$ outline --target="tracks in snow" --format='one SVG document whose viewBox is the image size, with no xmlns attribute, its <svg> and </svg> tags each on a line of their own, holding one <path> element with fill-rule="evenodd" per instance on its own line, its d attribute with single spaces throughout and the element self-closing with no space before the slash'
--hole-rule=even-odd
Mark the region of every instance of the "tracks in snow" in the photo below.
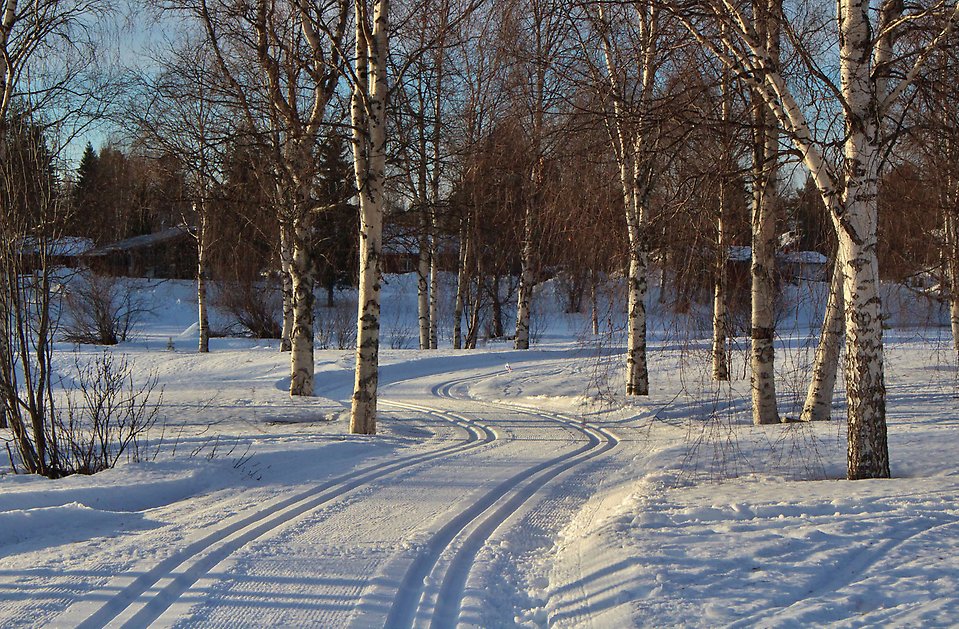
<svg viewBox="0 0 959 629">
<path fill-rule="evenodd" d="M 457 623 L 469 576 L 478 553 L 493 533 L 545 486 L 563 474 L 609 452 L 618 445 L 619 440 L 613 433 L 598 427 L 593 427 L 567 416 L 512 404 L 481 402 L 485 405 L 514 411 L 555 422 L 575 430 L 586 438 L 586 443 L 576 449 L 528 468 L 501 482 L 440 528 L 406 571 L 384 625 L 393 628 L 429 625 L 433 627 L 451 627 Z M 453 389 L 466 383 L 490 377 L 486 375 L 460 379 L 433 387 L 433 395 L 454 399 Z"/>
<path fill-rule="evenodd" d="M 295 519 L 343 497 L 353 491 L 427 463 L 467 453 L 500 439 L 495 430 L 485 423 L 458 413 L 417 404 L 382 400 L 383 405 L 419 412 L 453 424 L 466 432 L 463 441 L 360 468 L 235 519 L 195 541 L 144 572 L 116 577 L 105 587 L 91 593 L 66 610 L 57 623 L 85 628 L 111 626 L 142 627 L 173 620 L 182 596 L 223 561 L 254 540 L 288 525 Z M 500 482 L 442 525 L 433 535 L 420 554 L 406 568 L 386 620 L 386 626 L 399 627 L 426 624 L 439 628 L 456 624 L 475 559 L 489 537 L 547 485 L 569 471 L 609 452 L 620 442 L 616 436 L 603 428 L 587 426 L 576 418 L 510 404 L 475 401 L 490 408 L 516 412 L 562 425 L 585 439 L 579 447 L 526 468 Z M 433 396 L 456 400 L 455 388 L 496 375 L 484 374 L 455 380 L 433 387 Z"/>
<path fill-rule="evenodd" d="M 372 464 L 337 477 L 231 522 L 194 542 L 133 579 L 120 577 L 113 580 L 108 588 L 118 591 L 104 603 L 98 603 L 103 593 L 93 592 L 93 601 L 82 600 L 66 611 L 61 622 L 83 628 L 103 627 L 110 625 L 137 627 L 150 625 L 177 601 L 184 592 L 221 562 L 248 543 L 291 522 L 295 518 L 320 507 L 374 481 L 386 478 L 422 464 L 463 453 L 495 441 L 497 434 L 484 424 L 438 410 L 401 404 L 392 404 L 401 408 L 414 409 L 452 423 L 466 431 L 465 441 L 399 458 L 386 464 Z"/>
</svg>

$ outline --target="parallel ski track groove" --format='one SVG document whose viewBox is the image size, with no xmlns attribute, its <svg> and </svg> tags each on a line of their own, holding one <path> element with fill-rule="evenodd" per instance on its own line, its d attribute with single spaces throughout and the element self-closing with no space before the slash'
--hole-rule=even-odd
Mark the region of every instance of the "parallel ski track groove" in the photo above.
<svg viewBox="0 0 959 629">
<path fill-rule="evenodd" d="M 482 401 L 485 405 L 509 409 L 572 427 L 587 438 L 587 443 L 579 448 L 526 469 L 499 484 L 439 529 L 423 552 L 417 556 L 406 571 L 384 625 L 391 628 L 419 626 L 420 616 L 427 615 L 426 581 L 433 574 L 442 555 L 470 525 L 475 525 L 461 542 L 443 576 L 435 607 L 432 612 L 431 627 L 450 627 L 456 625 L 469 574 L 476 556 L 489 537 L 514 513 L 548 483 L 567 471 L 615 448 L 620 442 L 615 435 L 601 428 L 587 426 L 578 419 L 512 404 Z M 456 399 L 452 392 L 453 388 L 466 383 L 490 378 L 498 374 L 482 374 L 435 385 L 432 392 L 435 396 Z"/>
<path fill-rule="evenodd" d="M 433 460 L 443 458 L 486 445 L 497 439 L 495 432 L 481 423 L 435 409 L 415 408 L 467 430 L 466 441 L 407 456 L 386 464 L 371 465 L 337 477 L 249 515 L 190 544 L 137 578 L 129 585 L 113 596 L 96 611 L 76 626 L 81 629 L 89 629 L 105 626 L 118 617 L 163 578 L 172 577 L 172 582 L 159 591 L 122 626 L 129 627 L 147 626 L 158 618 L 189 588 L 218 564 L 248 543 L 304 514 L 369 483 Z M 385 404 L 408 408 L 412 405 L 395 404 L 384 400 Z M 186 564 L 186 570 L 176 571 Z"/>
</svg>

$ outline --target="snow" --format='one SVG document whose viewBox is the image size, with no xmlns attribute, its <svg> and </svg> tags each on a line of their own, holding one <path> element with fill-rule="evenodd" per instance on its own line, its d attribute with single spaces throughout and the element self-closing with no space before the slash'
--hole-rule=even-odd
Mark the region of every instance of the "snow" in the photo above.
<svg viewBox="0 0 959 629">
<path fill-rule="evenodd" d="M 289 399 L 289 360 L 271 340 L 213 338 L 209 355 L 196 354 L 194 287 L 188 282 L 138 281 L 138 292 L 154 306 L 133 340 L 110 351 L 126 353 L 141 378 L 155 370 L 163 387 L 162 425 L 150 435 L 148 460 L 91 476 L 52 480 L 8 474 L 0 475 L 0 623 L 4 626 L 483 626 L 949 626 L 959 617 L 959 554 L 957 369 L 941 306 L 901 287 L 885 286 L 889 436 L 894 478 L 887 481 L 846 482 L 843 422 L 757 427 L 749 425 L 746 339 L 733 341 L 733 382 L 719 386 L 709 380 L 708 306 L 677 316 L 650 294 L 650 397 L 628 400 L 617 394 L 623 368 L 620 301 L 605 316 L 610 335 L 592 338 L 586 315 L 561 314 L 550 282 L 539 288 L 539 343 L 526 353 L 492 341 L 472 351 L 388 349 L 416 328 L 414 276 L 389 277 L 384 289 L 380 433 L 372 437 L 348 435 L 353 355 L 347 350 L 317 351 L 317 397 Z M 798 415 L 827 285 L 784 286 L 777 360 L 781 414 Z M 57 361 L 63 370 L 98 348 L 57 344 Z M 213 313 L 218 328 L 229 324 L 223 313 Z"/>
</svg>

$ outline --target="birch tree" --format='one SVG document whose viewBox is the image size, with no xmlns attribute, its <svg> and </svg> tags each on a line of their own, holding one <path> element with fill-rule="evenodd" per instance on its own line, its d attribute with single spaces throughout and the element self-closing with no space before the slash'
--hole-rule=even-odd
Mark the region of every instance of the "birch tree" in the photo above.
<svg viewBox="0 0 959 629">
<path fill-rule="evenodd" d="M 226 121 L 226 112 L 218 105 L 217 86 L 212 81 L 214 73 L 208 50 L 201 42 L 187 40 L 182 47 L 171 49 L 162 61 L 164 68 L 155 80 L 143 78 L 142 92 L 136 95 L 137 102 L 130 106 L 129 112 L 142 140 L 148 140 L 151 149 L 162 154 L 173 155 L 186 171 L 189 181 L 191 211 L 182 217 L 183 224 L 192 232 L 197 248 L 197 267 L 196 274 L 197 292 L 198 352 L 209 353 L 208 289 L 210 253 L 213 238 L 211 222 L 214 189 L 228 135 L 234 131 Z M 144 109 L 142 102 L 143 95 L 152 93 L 154 97 Z"/>
<path fill-rule="evenodd" d="M 891 140 L 887 127 L 903 94 L 908 91 L 931 55 L 953 32 L 958 15 L 955 3 L 908 7 L 895 0 L 885 0 L 874 14 L 867 0 L 840 0 L 836 6 L 837 49 L 831 51 L 840 62 L 836 72 L 826 72 L 802 41 L 792 41 L 808 70 L 820 79 L 838 106 L 843 124 L 843 155 L 839 165 L 828 162 L 823 146 L 822 127 L 812 125 L 799 101 L 742 6 L 726 0 L 705 0 L 686 3 L 678 1 L 668 3 L 675 13 L 704 46 L 747 80 L 775 115 L 809 171 L 832 218 L 838 236 L 842 271 L 846 350 L 845 372 L 847 391 L 847 478 L 853 479 L 890 477 L 890 469 L 886 429 L 885 388 L 877 242 L 878 205 L 877 192 L 883 158 Z M 915 38 L 902 36 L 920 22 L 930 25 L 929 35 L 918 45 Z"/>
<path fill-rule="evenodd" d="M 775 383 L 775 322 L 777 227 L 776 195 L 779 146 L 778 120 L 759 94 L 754 94 L 752 138 L 751 278 L 751 386 L 753 422 L 758 425 L 779 423 Z M 760 72 L 778 72 L 780 61 L 780 24 L 782 8 L 782 0 L 754 0 L 752 13 L 757 45 L 762 51 L 766 61 Z"/>
<path fill-rule="evenodd" d="M 380 318 L 380 292 L 382 277 L 381 263 L 383 215 L 385 210 L 386 146 L 387 69 L 389 50 L 389 0 L 355 0 L 355 51 L 351 105 L 352 143 L 356 184 L 360 210 L 359 285 L 354 393 L 352 399 L 350 432 L 354 434 L 375 434 L 377 397 Z"/>
<path fill-rule="evenodd" d="M 315 265 L 311 251 L 311 237 L 317 215 L 323 211 L 316 203 L 317 149 L 341 75 L 346 30 L 349 16 L 349 0 L 331 0 L 318 4 L 280 0 L 257 0 L 250 11 L 240 14 L 225 6 L 213 6 L 206 0 L 200 0 L 198 12 L 221 69 L 254 125 L 262 122 L 261 117 L 251 113 L 254 89 L 243 85 L 226 59 L 225 46 L 247 53 L 255 60 L 261 97 L 267 105 L 268 135 L 273 138 L 276 194 L 278 210 L 281 270 L 290 282 L 284 288 L 292 294 L 284 306 L 284 321 L 290 341 L 291 359 L 290 395 L 311 396 L 314 388 L 314 309 Z"/>
<path fill-rule="evenodd" d="M 668 117 L 667 110 L 676 103 L 661 72 L 679 45 L 659 5 L 653 2 L 642 0 L 617 9 L 596 5 L 593 19 L 601 43 L 603 58 L 602 78 L 606 86 L 602 93 L 610 102 L 606 116 L 606 127 L 618 168 L 623 201 L 628 246 L 626 388 L 626 395 L 649 395 L 649 383 L 646 344 L 647 321 L 646 304 L 651 234 L 650 230 L 651 203 L 662 173 L 668 167 L 670 146 L 676 139 L 664 131 Z"/>
<path fill-rule="evenodd" d="M 527 2 L 509 4 L 504 19 L 504 36 L 515 38 L 510 48 L 515 65 L 513 71 L 517 92 L 517 104 L 525 115 L 524 132 L 533 153 L 527 180 L 531 192 L 523 212 L 519 283 L 516 302 L 515 349 L 529 349 L 533 290 L 536 283 L 536 235 L 545 179 L 545 166 L 549 143 L 548 114 L 555 113 L 562 95 L 562 75 L 558 66 L 570 44 L 569 35 L 568 4 L 557 0 L 531 0 Z"/>
</svg>

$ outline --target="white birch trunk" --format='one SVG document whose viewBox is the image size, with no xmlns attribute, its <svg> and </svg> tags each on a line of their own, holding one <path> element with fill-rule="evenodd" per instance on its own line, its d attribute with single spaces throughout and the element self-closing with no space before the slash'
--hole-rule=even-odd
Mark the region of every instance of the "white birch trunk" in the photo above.
<svg viewBox="0 0 959 629">
<path fill-rule="evenodd" d="M 712 371 L 713 379 L 719 381 L 729 381 L 727 342 L 727 304 L 726 293 L 727 277 L 726 266 L 728 255 L 728 247 L 726 241 L 724 214 L 725 193 L 726 183 L 721 183 L 719 216 L 717 220 L 717 253 L 716 260 L 713 307 Z"/>
<path fill-rule="evenodd" d="M 950 322 L 953 341 L 954 352 L 959 356 L 959 226 L 955 208 L 951 207 L 950 200 L 947 196 L 944 200 L 944 225 L 946 237 L 946 275 L 949 285 Z"/>
<path fill-rule="evenodd" d="M 633 225 L 629 225 L 630 260 L 628 282 L 628 320 L 626 395 L 649 395 L 648 370 L 646 356 L 646 297 L 648 289 L 648 254 L 640 216 L 636 216 Z"/>
<path fill-rule="evenodd" d="M 424 206 L 421 210 L 423 216 L 421 222 L 421 230 L 425 230 L 418 239 L 419 249 L 417 271 L 417 303 L 419 338 L 419 346 L 420 350 L 429 349 L 430 318 L 429 307 L 429 286 L 430 264 L 429 241 L 428 236 L 425 232 L 428 222 L 425 216 L 426 210 Z"/>
<path fill-rule="evenodd" d="M 282 326 L 280 348 L 281 352 L 291 351 L 292 347 L 291 342 L 294 315 L 293 306 L 293 290 L 291 270 L 293 257 L 292 237 L 289 228 L 284 221 L 280 224 L 280 249 L 279 253 L 281 272 L 282 318 Z"/>
<path fill-rule="evenodd" d="M 840 67 L 842 87 L 847 103 L 847 139 L 844 147 L 847 177 L 838 229 L 840 257 L 843 261 L 846 336 L 847 434 L 847 475 L 849 479 L 872 478 L 889 478 L 890 472 L 885 414 L 885 396 L 881 310 L 877 250 L 878 205 L 877 196 L 881 154 L 879 150 L 878 105 L 871 74 L 870 53 L 873 47 L 868 0 L 853 0 L 840 3 Z"/>
<path fill-rule="evenodd" d="M 532 233 L 533 229 L 533 211 L 531 204 L 527 204 L 524 220 L 523 240 L 521 254 L 521 270 L 517 295 L 517 309 L 514 348 L 518 350 L 525 350 L 530 348 L 530 327 L 532 291 L 534 282 L 532 265 L 533 251 Z M 534 176 L 534 181 L 538 180 Z"/>
<path fill-rule="evenodd" d="M 837 376 L 841 341 L 843 330 L 843 266 L 837 252 L 819 341 L 815 355 L 812 376 L 801 415 L 801 421 L 828 421 L 831 417 L 832 404 Z"/>
<path fill-rule="evenodd" d="M 431 222 L 432 230 L 432 235 L 430 239 L 430 264 L 429 275 L 430 279 L 429 288 L 429 327 L 428 325 L 429 349 L 433 350 L 438 349 L 438 276 L 439 272 L 438 265 L 436 241 L 436 225 L 435 219 Z"/>
<path fill-rule="evenodd" d="M 513 347 L 517 349 L 529 349 L 529 326 L 533 295 L 533 210 L 530 204 L 526 206 L 526 214 L 523 220 L 523 248 L 520 255 L 519 287 L 516 292 L 516 335 Z"/>
<path fill-rule="evenodd" d="M 779 423 L 775 385 L 775 297 L 776 293 L 775 270 L 776 237 L 775 226 L 775 216 L 772 205 L 772 191 L 771 168 L 767 162 L 771 157 L 767 151 L 767 129 L 760 127 L 756 133 L 761 137 L 757 141 L 754 169 L 752 221 L 751 302 L 751 382 L 753 423 L 757 425 Z M 758 125 L 766 125 L 765 106 L 759 105 L 760 113 L 756 117 Z"/>
<path fill-rule="evenodd" d="M 468 270 L 469 255 L 468 224 L 466 219 L 462 219 L 462 225 L 460 231 L 456 294 L 454 307 L 453 336 L 453 349 L 461 350 L 463 346 L 462 329 L 462 321 L 464 313 L 465 303 L 470 280 Z"/>
<path fill-rule="evenodd" d="M 654 156 L 648 148 L 656 145 L 651 132 L 627 132 L 626 127 L 626 116 L 623 105 L 624 91 L 619 78 L 621 69 L 616 67 L 611 38 L 604 32 L 603 51 L 609 85 L 614 95 L 612 116 L 607 124 L 618 164 L 623 196 L 629 251 L 629 265 L 627 279 L 627 316 L 626 395 L 648 395 L 649 387 L 646 347 L 647 316 L 645 303 L 648 290 L 648 263 L 647 202 L 654 177 Z M 646 116 L 653 100 L 658 36 L 657 10 L 652 4 L 637 5 L 640 44 L 643 52 L 639 70 L 639 79 L 642 89 L 639 95 L 639 113 L 632 123 L 641 127 L 650 123 Z M 604 31 L 607 27 L 605 13 L 600 6 L 599 15 Z"/>
<path fill-rule="evenodd" d="M 292 259 L 290 269 L 292 292 L 292 306 L 293 314 L 291 339 L 291 375 L 290 396 L 312 396 L 314 389 L 314 285 L 315 281 L 309 245 L 310 232 L 308 219 L 295 220 L 292 231 L 293 239 Z"/>
<path fill-rule="evenodd" d="M 599 334 L 599 318 L 598 309 L 597 286 L 597 274 L 595 270 L 591 270 L 590 277 L 590 292 L 591 314 L 591 330 L 593 335 L 596 336 Z"/>
<path fill-rule="evenodd" d="M 379 346 L 382 225 L 385 206 L 386 130 L 388 36 L 388 0 L 377 0 L 374 4 L 372 24 L 370 29 L 366 0 L 356 0 L 356 82 L 351 100 L 352 137 L 356 181 L 360 204 L 360 257 L 358 323 L 354 393 L 352 400 L 350 432 L 354 434 L 375 434 L 378 378 L 378 350 Z"/>
<path fill-rule="evenodd" d="M 207 307 L 207 271 L 206 267 L 207 245 L 207 219 L 203 202 L 198 203 L 194 202 L 194 215 L 199 216 L 199 231 L 197 235 L 197 289 L 199 334 L 198 353 L 209 353 L 209 338 L 210 334 Z"/>
<path fill-rule="evenodd" d="M 775 384 L 775 301 L 776 295 L 775 256 L 777 247 L 776 216 L 774 197 L 776 185 L 778 150 L 778 120 L 757 94 L 755 106 L 753 206 L 752 211 L 751 315 L 751 381 L 753 421 L 756 425 L 779 423 Z M 781 13 L 776 0 L 761 0 L 756 3 L 757 27 L 763 38 L 770 71 L 778 71 L 779 49 L 779 17 Z"/>
<path fill-rule="evenodd" d="M 732 149 L 729 128 L 731 113 L 731 103 L 728 71 L 724 69 L 722 74 L 721 89 L 721 120 L 723 140 L 722 148 L 723 168 L 719 184 L 718 214 L 716 222 L 717 230 L 717 251 L 714 284 L 713 315 L 712 376 L 715 381 L 729 381 L 729 353 L 727 349 L 727 276 L 728 246 L 726 232 L 726 211 L 729 183 L 728 179 Z"/>
</svg>

